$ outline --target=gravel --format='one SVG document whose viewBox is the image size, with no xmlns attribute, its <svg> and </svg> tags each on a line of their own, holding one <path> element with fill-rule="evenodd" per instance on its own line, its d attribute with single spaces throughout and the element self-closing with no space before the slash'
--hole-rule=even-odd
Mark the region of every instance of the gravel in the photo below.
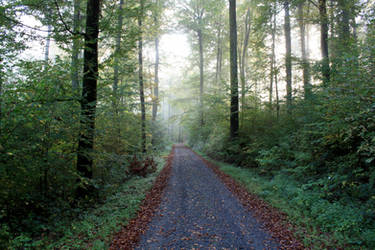
<svg viewBox="0 0 375 250">
<path fill-rule="evenodd" d="M 203 161 L 188 148 L 178 145 L 175 149 L 172 165 L 172 173 L 162 198 L 160 207 L 151 221 L 145 233 L 141 238 L 137 249 L 156 249 L 160 248 L 175 249 L 187 248 L 210 249 L 278 249 L 279 245 L 268 232 L 264 231 L 251 212 L 245 209 L 238 200 L 206 165 Z"/>
</svg>

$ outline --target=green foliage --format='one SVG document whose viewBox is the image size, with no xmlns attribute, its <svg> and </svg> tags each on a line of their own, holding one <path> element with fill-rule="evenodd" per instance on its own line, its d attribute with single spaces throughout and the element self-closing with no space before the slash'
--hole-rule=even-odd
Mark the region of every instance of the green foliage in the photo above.
<svg viewBox="0 0 375 250">
<path fill-rule="evenodd" d="M 25 232 L 14 238 L 9 237 L 9 242 L 2 246 L 9 249 L 20 248 L 41 248 L 46 249 L 67 248 L 81 249 L 85 248 L 96 249 L 104 249 L 108 248 L 112 239 L 113 235 L 126 225 L 129 220 L 134 217 L 139 207 L 140 203 L 144 198 L 146 192 L 152 185 L 154 180 L 166 162 L 162 157 L 157 157 L 158 169 L 155 173 L 149 175 L 145 178 L 137 177 L 136 176 L 121 184 L 114 185 L 114 191 L 104 199 L 102 203 L 97 205 L 93 208 L 85 209 L 76 209 L 76 211 L 63 211 L 50 218 L 50 223 L 44 225 L 45 229 L 40 240 L 37 240 Z M 0 233 L 3 235 L 9 235 L 5 226 Z M 73 217 L 68 214 L 73 212 Z"/>
<path fill-rule="evenodd" d="M 222 171 L 228 174 L 241 183 L 250 191 L 258 195 L 267 201 L 273 206 L 278 208 L 287 214 L 291 222 L 300 227 L 301 232 L 300 236 L 304 241 L 308 245 L 318 249 L 322 242 L 328 247 L 336 247 L 340 245 L 352 248 L 364 248 L 371 249 L 375 247 L 374 232 L 374 226 L 375 222 L 369 218 L 369 207 L 361 204 L 353 202 L 347 203 L 340 201 L 331 202 L 326 199 L 326 194 L 328 190 L 328 182 L 322 180 L 315 182 L 304 184 L 297 178 L 290 176 L 288 172 L 280 171 L 276 175 L 270 176 L 262 174 L 256 169 L 242 168 L 214 161 Z M 325 234 L 330 232 L 330 236 Z"/>
<path fill-rule="evenodd" d="M 138 102 L 138 87 L 135 81 L 136 42 L 138 38 L 138 29 L 134 21 L 137 16 L 137 4 L 128 4 L 124 10 L 124 27 L 121 36 L 121 49 L 118 54 L 112 53 L 117 35 L 118 2 L 103 3 L 100 24 L 100 51 L 106 51 L 100 58 L 96 123 L 94 151 L 90 153 L 94 161 L 93 171 L 94 175 L 92 179 L 82 178 L 76 170 L 77 143 L 80 131 L 80 93 L 82 89 L 72 87 L 72 72 L 77 71 L 80 84 L 83 76 L 81 59 L 73 66 L 71 58 L 73 37 L 67 29 L 73 24 L 73 1 L 57 1 L 59 8 L 51 1 L 26 0 L 18 1 L 1 1 L 0 15 L 0 113 L 0 248 L 41 248 L 47 244 L 45 240 L 56 241 L 64 236 L 64 230 L 85 211 L 89 213 L 87 209 L 105 200 L 133 177 L 128 170 L 133 154 L 143 160 L 145 156 L 140 153 L 140 120 Z M 147 140 L 150 157 L 155 159 L 167 145 L 163 125 L 158 121 L 152 124 L 147 124 Z M 44 44 L 48 33 L 37 30 L 47 30 L 47 26 L 51 26 L 52 30 L 49 34 L 53 42 L 50 49 L 59 54 L 49 60 L 36 60 L 25 55 L 17 57 L 28 45 Z M 77 200 L 76 190 L 78 185 L 78 178 L 83 183 L 92 185 L 97 192 L 86 200 Z M 145 185 L 127 196 L 123 203 L 130 202 L 132 196 L 138 201 L 154 175 L 145 178 L 146 182 L 140 179 L 129 182 L 135 185 Z M 114 57 L 119 57 L 119 83 L 117 96 L 112 92 Z M 34 28 L 24 20 L 39 20 L 44 26 Z M 83 36 L 75 35 L 81 53 Z M 81 1 L 80 9 L 81 17 L 85 15 L 85 1 Z M 86 228 L 87 232 L 96 231 L 92 228 L 93 222 L 89 222 Z M 99 239 L 93 246 L 99 250 L 103 244 Z M 83 23 L 79 20 L 77 30 L 83 32 Z M 134 212 L 135 205 L 129 207 L 129 215 Z M 151 137 L 155 143 L 151 147 Z"/>
</svg>

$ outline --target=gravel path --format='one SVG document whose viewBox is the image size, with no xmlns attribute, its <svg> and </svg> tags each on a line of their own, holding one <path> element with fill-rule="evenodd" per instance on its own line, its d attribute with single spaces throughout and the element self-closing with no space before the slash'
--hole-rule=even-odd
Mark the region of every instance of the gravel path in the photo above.
<svg viewBox="0 0 375 250">
<path fill-rule="evenodd" d="M 233 195 L 208 167 L 188 148 L 181 146 L 176 146 L 172 167 L 172 173 L 159 209 L 149 225 L 148 229 L 141 239 L 137 249 L 146 249 L 171 248 L 178 249 L 182 248 L 215 249 L 277 249 L 278 245 L 267 232 L 263 231 L 260 225 L 250 213 L 238 201 Z"/>
</svg>

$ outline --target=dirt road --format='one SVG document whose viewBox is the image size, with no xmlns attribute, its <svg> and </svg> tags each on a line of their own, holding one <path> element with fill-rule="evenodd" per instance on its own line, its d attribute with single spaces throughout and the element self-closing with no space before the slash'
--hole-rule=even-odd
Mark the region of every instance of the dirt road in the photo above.
<svg viewBox="0 0 375 250">
<path fill-rule="evenodd" d="M 206 249 L 277 249 L 278 245 L 267 232 L 263 231 L 251 213 L 242 206 L 237 199 L 205 164 L 202 160 L 189 149 L 180 145 L 176 147 L 172 167 L 172 173 L 162 199 L 161 206 L 152 220 L 147 231 L 141 239 L 137 249 L 172 249 L 191 248 Z"/>
</svg>

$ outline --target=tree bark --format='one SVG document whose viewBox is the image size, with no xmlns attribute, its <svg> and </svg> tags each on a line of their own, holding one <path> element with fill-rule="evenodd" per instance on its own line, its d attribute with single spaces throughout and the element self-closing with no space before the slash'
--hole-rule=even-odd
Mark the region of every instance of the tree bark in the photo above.
<svg viewBox="0 0 375 250">
<path fill-rule="evenodd" d="M 347 47 L 350 42 L 350 24 L 351 14 L 349 9 L 350 7 L 350 3 L 349 5 L 348 0 L 339 0 L 341 1 L 337 1 L 338 5 L 339 9 L 340 7 L 341 14 L 339 20 L 339 29 L 340 27 L 339 34 L 340 42 Z"/>
<path fill-rule="evenodd" d="M 159 65 L 160 61 L 159 52 L 159 39 L 158 35 L 155 39 L 155 70 L 154 75 L 155 73 L 154 85 L 155 83 L 154 90 L 153 104 L 152 111 L 152 120 L 155 121 L 157 116 L 159 100 Z"/>
<path fill-rule="evenodd" d="M 99 26 L 100 4 L 100 0 L 88 0 L 87 5 L 86 30 L 85 35 L 84 58 L 84 67 L 83 86 L 81 104 L 81 116 L 80 123 L 81 131 L 78 144 L 77 165 L 77 170 L 82 177 L 90 179 L 93 177 L 93 169 L 92 171 L 93 161 L 92 152 L 94 147 L 95 119 L 97 96 L 98 64 L 98 44 Z M 89 188 L 83 181 L 76 192 L 79 197 L 83 197 L 89 194 Z"/>
<path fill-rule="evenodd" d="M 140 101 L 141 103 L 141 139 L 142 137 L 141 148 L 143 153 L 146 153 L 146 117 L 144 91 L 143 70 L 143 33 L 142 28 L 143 30 L 143 26 L 142 21 L 143 23 L 144 0 L 140 0 L 140 12 L 138 18 L 138 26 L 140 34 L 139 33 L 138 47 L 138 51 L 139 71 L 138 69 L 139 77 Z"/>
<path fill-rule="evenodd" d="M 200 79 L 200 91 L 199 95 L 200 101 L 200 125 L 203 126 L 204 124 L 204 110 L 203 112 L 204 102 L 203 98 L 204 94 L 204 64 L 203 45 L 203 36 L 201 27 L 200 26 L 197 32 L 199 47 L 199 59 Z M 199 22 L 200 24 L 198 25 L 201 25 L 201 21 Z"/>
<path fill-rule="evenodd" d="M 279 98 L 278 83 L 278 75 L 277 70 L 274 75 L 275 81 L 275 86 L 276 98 L 276 102 L 277 116 L 277 120 L 279 120 L 280 114 L 280 107 Z"/>
<path fill-rule="evenodd" d="M 326 4 L 326 0 L 319 0 L 319 11 L 320 21 L 321 43 L 322 65 L 323 84 L 326 85 L 330 80 L 330 63 L 328 45 L 328 29 L 329 31 L 328 24 L 329 26 L 327 11 Z"/>
<path fill-rule="evenodd" d="M 251 24 L 250 20 L 251 16 L 250 15 L 250 9 L 248 9 L 246 14 L 245 23 L 245 33 L 242 50 L 242 56 L 240 60 L 240 70 L 241 90 L 241 126 L 243 126 L 244 120 L 244 115 L 245 99 L 246 89 L 245 91 L 246 85 L 246 75 L 245 68 L 247 56 L 247 52 L 249 40 Z"/>
<path fill-rule="evenodd" d="M 222 57 L 222 49 L 221 38 L 221 34 L 222 30 L 220 26 L 218 27 L 217 40 L 217 47 L 216 64 L 215 81 L 215 87 L 217 88 L 219 84 L 220 81 L 221 83 L 221 75 Z"/>
<path fill-rule="evenodd" d="M 309 99 L 311 96 L 310 71 L 309 68 L 309 64 L 307 56 L 306 47 L 306 39 L 305 41 L 306 33 L 303 9 L 304 7 L 303 1 L 298 4 L 298 23 L 300 31 L 300 42 L 301 48 L 302 62 L 303 76 L 304 96 L 305 100 Z"/>
<path fill-rule="evenodd" d="M 2 68 L 3 68 L 1 64 L 2 63 L 2 59 L 0 55 L 0 135 L 2 134 L 1 131 L 2 133 L 1 126 L 2 112 L 3 96 L 3 75 Z"/>
<path fill-rule="evenodd" d="M 50 25 L 48 25 L 48 29 L 46 41 L 45 52 L 44 56 L 45 66 L 49 65 L 48 64 L 49 57 L 50 45 L 51 38 L 52 26 Z"/>
<path fill-rule="evenodd" d="M 237 53 L 237 33 L 236 10 L 236 0 L 229 0 L 229 11 L 230 33 L 230 68 L 231 86 L 231 90 L 230 123 L 230 136 L 232 140 L 238 137 L 239 121 L 239 107 L 238 84 L 238 76 Z"/>
<path fill-rule="evenodd" d="M 275 71 L 275 45 L 276 27 L 276 3 L 275 3 L 273 8 L 272 21 L 272 36 L 271 41 L 272 39 L 271 52 L 271 61 L 270 80 L 269 99 L 270 110 L 272 113 L 273 97 L 273 87 Z"/>
<path fill-rule="evenodd" d="M 71 65 L 72 69 L 71 74 L 72 88 L 74 91 L 79 89 L 79 54 L 80 50 L 79 46 L 80 40 L 80 36 L 78 35 L 80 27 L 80 0 L 74 0 L 74 8 L 73 27 L 73 31 L 75 34 L 73 38 L 72 58 Z"/>
<path fill-rule="evenodd" d="M 153 96 L 152 117 L 152 121 L 156 121 L 158 111 L 159 99 L 159 66 L 160 62 L 159 49 L 159 42 L 160 44 L 159 35 L 159 25 L 160 27 L 159 21 L 160 23 L 159 16 L 159 7 L 160 3 L 159 0 L 156 0 L 156 4 L 157 8 L 154 13 L 154 18 L 155 26 L 157 30 L 157 33 L 155 37 L 155 58 L 154 79 L 154 85 Z"/>
<path fill-rule="evenodd" d="M 119 74 L 119 60 L 121 49 L 121 40 L 123 21 L 123 8 L 124 0 L 120 0 L 119 7 L 119 11 L 117 27 L 116 47 L 115 51 L 114 66 L 114 71 L 113 92 L 113 105 L 117 113 L 118 92 Z"/>
<path fill-rule="evenodd" d="M 287 111 L 290 115 L 292 111 L 292 72 L 291 51 L 291 34 L 290 23 L 289 4 L 289 0 L 285 1 L 284 2 L 285 18 L 284 29 L 285 33 L 286 49 L 286 59 L 285 57 L 286 63 L 285 61 L 286 69 L 286 101 Z"/>
</svg>

